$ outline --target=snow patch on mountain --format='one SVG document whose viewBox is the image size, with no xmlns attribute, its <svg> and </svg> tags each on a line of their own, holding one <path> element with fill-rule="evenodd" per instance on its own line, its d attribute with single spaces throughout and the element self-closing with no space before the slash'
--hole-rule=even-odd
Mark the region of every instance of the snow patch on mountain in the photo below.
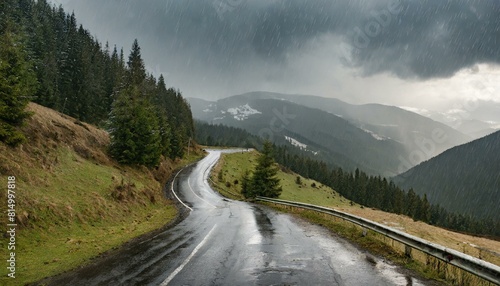
<svg viewBox="0 0 500 286">
<path fill-rule="evenodd" d="M 261 112 L 252 108 L 247 104 L 241 106 L 233 108 L 230 108 L 226 111 L 231 114 L 236 120 L 241 121 L 248 119 L 250 115 L 261 114 L 263 114 Z"/>
<path fill-rule="evenodd" d="M 292 144 L 292 145 L 297 147 L 301 149 L 302 150 L 307 150 L 307 145 L 303 143 L 302 143 L 295 139 L 291 137 L 285 136 L 285 139 Z"/>
<path fill-rule="evenodd" d="M 399 106 L 399 108 L 415 113 L 416 113 L 423 116 L 430 117 L 431 117 L 433 112 L 429 110 L 425 109 L 412 107 L 406 106 Z"/>
<path fill-rule="evenodd" d="M 373 125 L 385 127 L 399 127 L 399 125 L 395 124 L 373 124 Z"/>
<path fill-rule="evenodd" d="M 386 138 L 380 135 L 375 133 L 372 131 L 367 129 L 361 128 L 363 131 L 369 134 L 374 138 L 379 141 L 389 139 L 387 138 Z"/>
<path fill-rule="evenodd" d="M 317 151 L 308 150 L 307 147 L 308 145 L 303 143 L 293 138 L 288 136 L 284 136 L 287 141 L 291 143 L 291 145 L 297 147 L 301 150 L 304 151 L 308 151 L 314 154 L 315 155 L 319 154 L 318 153 Z"/>
<path fill-rule="evenodd" d="M 328 112 L 328 113 L 336 116 L 342 118 L 345 116 L 338 114 L 332 112 Z"/>
<path fill-rule="evenodd" d="M 217 106 L 215 104 L 211 104 L 209 105 L 208 105 L 206 109 L 203 110 L 203 112 L 208 113 L 212 112 L 216 109 L 210 109 Z"/>
</svg>

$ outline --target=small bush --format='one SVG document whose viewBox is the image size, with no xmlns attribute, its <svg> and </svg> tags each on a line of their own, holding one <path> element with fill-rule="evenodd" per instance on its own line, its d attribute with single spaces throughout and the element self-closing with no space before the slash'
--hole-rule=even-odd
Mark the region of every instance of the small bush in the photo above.
<svg viewBox="0 0 500 286">
<path fill-rule="evenodd" d="M 229 188 L 230 186 L 231 188 L 231 183 L 230 182 L 226 182 L 225 185 L 225 186 Z"/>
</svg>

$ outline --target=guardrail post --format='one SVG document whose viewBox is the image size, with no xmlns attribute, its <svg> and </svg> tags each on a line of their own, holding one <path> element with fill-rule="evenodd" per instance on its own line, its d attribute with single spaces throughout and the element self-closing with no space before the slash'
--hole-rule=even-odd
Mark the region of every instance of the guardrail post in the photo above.
<svg viewBox="0 0 500 286">
<path fill-rule="evenodd" d="M 405 245 L 405 256 L 409 258 L 412 258 L 412 247 L 411 247 L 407 245 Z"/>
<path fill-rule="evenodd" d="M 363 228 L 362 232 L 362 236 L 365 237 L 367 236 L 367 229 L 365 228 Z"/>
</svg>

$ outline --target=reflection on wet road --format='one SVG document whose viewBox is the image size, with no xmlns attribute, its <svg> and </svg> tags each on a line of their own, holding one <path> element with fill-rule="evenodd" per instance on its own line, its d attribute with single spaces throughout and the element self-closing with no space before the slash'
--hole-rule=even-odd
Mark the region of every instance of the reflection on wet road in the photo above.
<svg viewBox="0 0 500 286">
<path fill-rule="evenodd" d="M 420 281 L 399 272 L 399 269 L 381 261 L 374 263 L 367 260 L 365 254 L 348 243 L 331 235 L 325 229 L 277 212 L 263 206 L 224 199 L 210 188 L 207 182 L 209 171 L 224 151 L 211 151 L 209 155 L 194 166 L 184 170 L 178 174 L 174 186 L 178 199 L 184 203 L 189 215 L 176 226 L 142 242 L 132 245 L 96 264 L 62 276 L 52 281 L 52 285 L 316 285 L 424 285 Z"/>
</svg>

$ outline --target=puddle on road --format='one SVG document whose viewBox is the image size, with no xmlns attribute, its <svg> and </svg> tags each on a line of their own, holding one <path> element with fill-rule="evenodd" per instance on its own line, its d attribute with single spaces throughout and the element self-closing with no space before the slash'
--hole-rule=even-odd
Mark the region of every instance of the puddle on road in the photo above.
<svg viewBox="0 0 500 286">
<path fill-rule="evenodd" d="M 345 240 L 334 236 L 326 229 L 286 215 L 269 212 L 258 206 L 252 206 L 252 213 L 248 215 L 245 226 L 250 235 L 246 245 L 254 245 L 256 259 L 246 267 L 246 274 L 265 284 L 280 281 L 287 281 L 287 283 L 302 282 L 306 276 L 308 282 L 323 281 L 335 276 L 335 285 L 373 285 L 420 286 L 427 285 L 427 283 L 413 277 L 410 272 L 371 255 L 369 260 L 366 252 L 357 248 Z M 326 268 L 318 268 L 318 264 L 332 269 L 328 272 L 319 275 L 310 271 Z M 263 267 L 254 267 L 261 264 Z"/>
<path fill-rule="evenodd" d="M 264 238 L 269 238 L 270 240 L 274 236 L 275 230 L 270 219 L 266 213 L 261 209 L 258 207 L 254 206 L 253 208 L 255 217 L 255 221 L 259 232 Z"/>
<path fill-rule="evenodd" d="M 275 233 L 275 230 L 270 219 L 265 212 L 264 212 L 258 207 L 254 206 L 252 207 L 254 218 L 253 222 L 256 230 L 251 236 L 249 240 L 247 241 L 246 245 L 263 245 L 265 240 L 272 240 Z"/>
<path fill-rule="evenodd" d="M 303 228 L 304 235 L 319 245 L 325 252 L 325 258 L 331 259 L 331 264 L 344 282 L 349 283 L 356 281 L 363 281 L 368 282 L 369 276 L 377 273 L 376 277 L 383 279 L 388 285 L 405 286 L 424 286 L 429 284 L 411 276 L 408 271 L 396 265 L 391 264 L 380 258 L 368 254 L 363 250 L 359 249 L 346 240 L 338 237 L 332 236 L 330 232 L 324 228 L 293 217 L 288 217 Z M 365 275 L 369 275 L 366 277 L 361 277 Z M 436 285 L 432 283 L 429 285 Z"/>
<path fill-rule="evenodd" d="M 399 267 L 397 266 L 388 264 L 384 262 L 378 262 L 375 267 L 381 274 L 389 280 L 396 285 L 407 286 L 424 286 L 426 285 L 416 279 L 408 275 L 401 273 L 398 272 Z"/>
</svg>

